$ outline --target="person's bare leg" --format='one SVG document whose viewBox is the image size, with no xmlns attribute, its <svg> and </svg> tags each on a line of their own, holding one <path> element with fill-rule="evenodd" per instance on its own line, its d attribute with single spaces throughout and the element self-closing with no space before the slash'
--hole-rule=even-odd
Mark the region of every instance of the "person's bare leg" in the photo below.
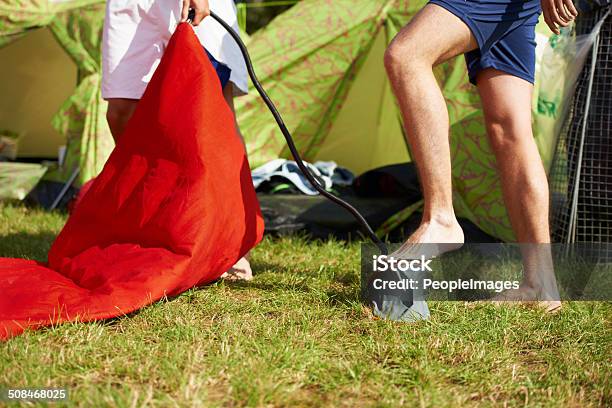
<svg viewBox="0 0 612 408">
<path fill-rule="evenodd" d="M 556 310 L 561 306 L 554 273 L 550 244 L 549 217 L 549 195 L 547 177 L 532 133 L 531 120 L 531 105 L 533 85 L 522 79 L 494 69 L 485 69 L 478 76 L 478 89 L 481 97 L 488 137 L 497 160 L 504 200 L 517 241 L 520 245 L 523 259 L 524 279 L 519 289 L 503 293 L 497 300 L 514 300 L 537 301 L 549 311 Z"/>
<path fill-rule="evenodd" d="M 234 90 L 233 85 L 230 81 L 223 89 L 223 94 L 226 101 L 231 110 L 234 114 L 234 121 L 235 125 L 238 135 L 244 146 L 246 152 L 246 145 L 244 139 L 237 121 L 235 113 L 234 100 Z"/>
<path fill-rule="evenodd" d="M 138 99 L 112 98 L 108 99 L 108 105 L 106 117 L 113 137 L 116 145 L 128 122 L 135 110 L 138 102 Z"/>
<path fill-rule="evenodd" d="M 250 254 L 247 254 L 239 260 L 236 264 L 221 276 L 221 278 L 229 280 L 252 280 L 253 276 L 250 264 L 248 260 Z M 230 81 L 223 89 L 223 95 L 228 105 L 234 114 L 234 119 L 237 132 L 240 139 L 245 147 L 246 152 L 246 146 L 235 116 L 235 113 L 233 99 L 233 84 Z"/>
<path fill-rule="evenodd" d="M 398 34 L 387 49 L 385 56 L 385 66 L 394 92 L 400 107 L 412 157 L 416 164 L 424 197 L 424 211 L 420 226 L 394 255 L 399 256 L 407 256 L 414 251 L 415 244 L 440 243 L 450 243 L 446 250 L 457 248 L 464 242 L 463 232 L 458 223 L 453 209 L 449 136 L 449 119 L 445 100 L 433 73 L 434 66 L 458 55 L 477 48 L 477 42 L 469 29 L 460 19 L 441 7 L 431 4 L 424 7 Z"/>
</svg>

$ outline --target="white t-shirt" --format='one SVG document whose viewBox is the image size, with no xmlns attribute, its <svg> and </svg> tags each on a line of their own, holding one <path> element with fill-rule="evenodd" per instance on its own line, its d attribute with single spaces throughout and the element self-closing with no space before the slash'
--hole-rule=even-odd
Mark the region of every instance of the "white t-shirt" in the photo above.
<svg viewBox="0 0 612 408">
<path fill-rule="evenodd" d="M 180 20 L 183 0 L 108 0 L 103 33 L 102 60 L 102 95 L 104 99 L 117 98 L 140 99 L 162 56 L 168 42 Z M 210 17 L 206 17 L 194 30 L 201 43 L 216 60 L 226 65 L 231 69 L 230 80 L 234 86 L 234 93 L 238 95 L 247 94 L 248 88 L 246 65 L 239 48 L 233 39 L 219 23 Z M 231 0 L 209 0 L 210 9 L 239 32 L 235 3 Z"/>
</svg>

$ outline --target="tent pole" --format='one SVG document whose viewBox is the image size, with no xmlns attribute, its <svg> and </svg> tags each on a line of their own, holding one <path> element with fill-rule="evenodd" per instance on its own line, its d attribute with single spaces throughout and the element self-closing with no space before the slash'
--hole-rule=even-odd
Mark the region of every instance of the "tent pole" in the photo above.
<svg viewBox="0 0 612 408">
<path fill-rule="evenodd" d="M 589 75 L 589 80 L 584 111 L 579 148 L 577 165 L 575 177 L 574 188 L 572 194 L 572 200 L 567 240 L 565 241 L 568 243 L 574 243 L 576 239 L 576 235 L 578 211 L 578 201 L 583 153 L 586 135 L 586 130 L 588 121 L 593 84 L 595 70 L 597 59 L 600 37 L 598 33 L 592 46 L 592 50 L 591 67 Z"/>
<path fill-rule="evenodd" d="M 69 189 L 72 185 L 76 179 L 80 172 L 80 170 L 78 166 L 77 166 L 73 172 L 68 180 L 67 180 L 62 189 L 52 204 L 49 210 L 53 210 L 57 208 Z"/>
</svg>

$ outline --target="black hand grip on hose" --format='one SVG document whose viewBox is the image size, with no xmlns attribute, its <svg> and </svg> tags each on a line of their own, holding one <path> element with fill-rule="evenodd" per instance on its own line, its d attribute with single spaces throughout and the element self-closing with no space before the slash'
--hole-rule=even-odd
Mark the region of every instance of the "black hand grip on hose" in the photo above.
<svg viewBox="0 0 612 408">
<path fill-rule="evenodd" d="M 223 26 L 235 41 L 239 47 L 245 62 L 249 76 L 254 86 L 272 114 L 278 125 L 285 139 L 291 153 L 299 169 L 317 191 L 323 196 L 350 212 L 357 221 L 365 230 L 370 238 L 377 246 L 383 255 L 387 255 L 388 251 L 384 242 L 379 239 L 363 216 L 351 205 L 345 201 L 327 191 L 319 182 L 304 164 L 295 145 L 291 135 L 278 111 L 258 80 L 255 73 L 249 54 L 245 45 L 238 34 L 233 30 L 231 26 L 213 12 L 211 11 L 210 16 Z"/>
</svg>

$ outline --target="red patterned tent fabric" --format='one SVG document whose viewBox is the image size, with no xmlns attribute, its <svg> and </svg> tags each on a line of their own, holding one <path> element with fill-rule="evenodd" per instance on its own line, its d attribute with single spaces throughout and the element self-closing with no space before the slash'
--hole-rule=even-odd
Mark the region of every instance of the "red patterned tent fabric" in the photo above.
<svg viewBox="0 0 612 408">
<path fill-rule="evenodd" d="M 25 329 L 74 320 L 86 321 L 116 317 L 134 311 L 163 297 L 176 295 L 190 288 L 214 281 L 261 240 L 263 233 L 263 221 L 252 184 L 249 167 L 243 146 L 237 135 L 232 114 L 223 97 L 216 74 L 189 25 L 181 24 L 177 29 L 147 89 L 121 139 L 102 171 L 71 216 L 50 250 L 47 264 L 29 260 L 0 258 L 0 338 L 5 339 L 20 333 Z"/>
</svg>

